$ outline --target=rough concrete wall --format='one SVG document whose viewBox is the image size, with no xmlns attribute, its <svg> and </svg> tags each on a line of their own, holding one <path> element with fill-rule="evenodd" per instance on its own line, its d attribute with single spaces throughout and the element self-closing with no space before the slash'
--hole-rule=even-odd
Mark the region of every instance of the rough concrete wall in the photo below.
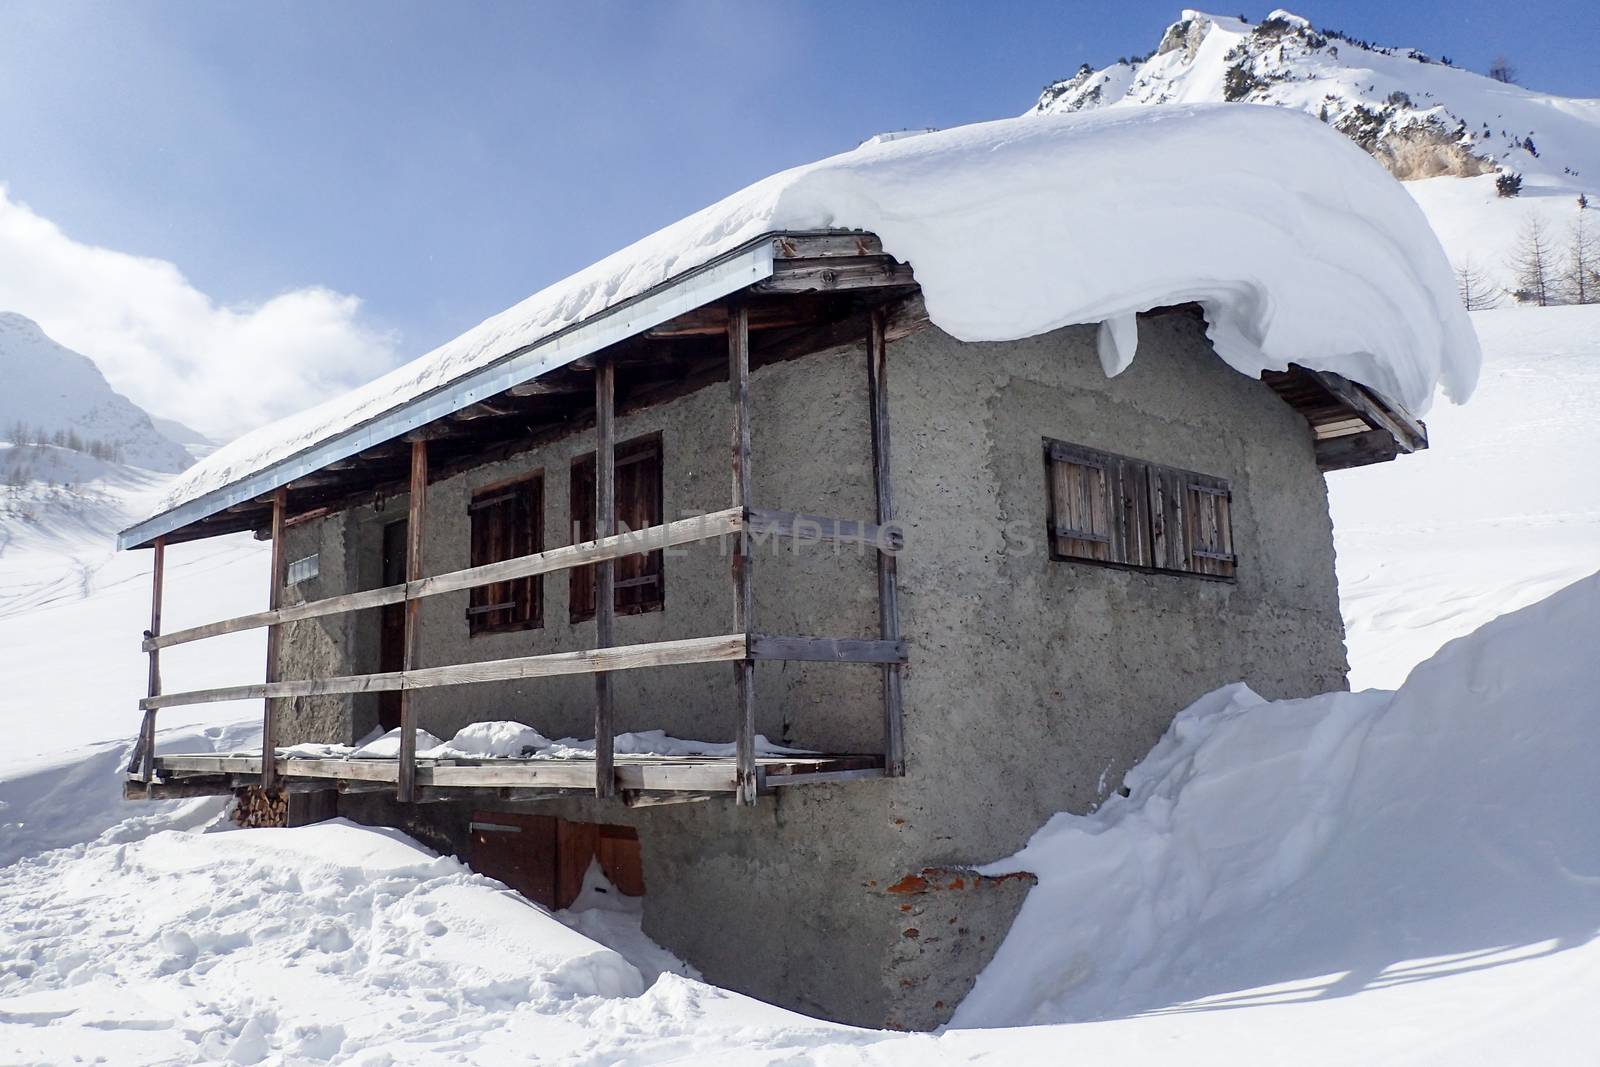
<svg viewBox="0 0 1600 1067">
<path fill-rule="evenodd" d="M 789 789 L 749 810 L 720 802 L 637 810 L 576 799 L 537 808 L 572 819 L 629 823 L 640 827 L 647 885 L 645 930 L 721 984 L 816 1015 L 869 1025 L 934 1026 L 948 1016 L 1002 939 L 1023 893 L 1017 884 L 913 900 L 893 890 L 927 867 L 979 863 L 1014 853 L 1052 812 L 1091 810 L 1147 751 L 1180 708 L 1215 686 L 1242 679 L 1273 698 L 1342 687 L 1345 665 L 1325 493 L 1305 424 L 1261 383 L 1236 374 L 1214 357 L 1196 320 L 1179 315 L 1141 319 L 1140 355 L 1125 374 L 1107 381 L 1097 364 L 1093 328 L 1078 327 L 1011 344 L 964 345 L 933 329 L 894 344 L 888 354 L 895 486 L 908 544 L 900 559 L 902 625 L 912 652 L 906 679 L 907 778 Z M 1047 436 L 1230 479 L 1239 580 L 1232 584 L 1050 561 L 1044 539 L 1048 498 L 1040 443 Z M 807 359 L 757 375 L 755 495 L 760 504 L 854 516 L 871 508 L 859 352 Z M 723 497 L 726 415 L 724 392 L 715 388 L 624 423 L 622 436 L 660 428 L 667 434 L 668 507 L 716 508 Z M 763 728 L 772 731 L 774 699 L 801 742 L 842 737 L 869 751 L 877 745 L 876 681 L 868 667 L 817 672 L 819 687 L 857 671 L 851 690 L 804 696 L 794 678 L 765 670 L 758 682 Z M 759 621 L 850 604 L 847 632 L 870 633 L 875 624 L 870 566 L 761 560 Z M 683 733 L 727 713 L 727 687 L 672 674 L 679 668 L 630 678 L 623 728 L 662 725 Z M 724 562 L 705 566 L 668 561 L 667 614 L 619 620 L 623 641 L 712 631 L 703 618 L 678 622 L 675 606 L 720 619 L 726 604 Z M 588 679 L 528 690 L 540 728 L 587 733 Z M 461 811 L 388 812 L 381 797 L 344 798 L 355 818 L 406 822 L 445 842 Z M 584 444 L 575 440 L 545 453 L 547 512 L 564 507 L 566 458 Z M 525 707 L 487 697 L 432 712 L 440 728 Z M 546 622 L 565 626 L 565 586 L 546 583 Z M 463 551 L 465 533 L 429 532 L 441 552 Z M 431 625 L 462 628 L 460 602 Z M 463 486 L 440 523 L 466 510 Z M 430 570 L 465 564 L 448 553 L 430 561 Z M 476 485 L 505 476 L 500 467 L 473 473 Z M 815 439 L 835 442 L 822 453 L 795 446 Z M 674 475 L 675 458 L 701 461 Z"/>
<path fill-rule="evenodd" d="M 354 635 L 360 617 L 346 614 L 289 623 L 283 629 L 280 652 L 281 678 L 286 679 L 311 678 L 350 673 L 354 650 Z M 319 557 L 319 576 L 285 588 L 281 602 L 287 606 L 351 591 L 354 587 L 353 558 L 346 550 L 347 523 L 341 516 L 315 520 L 288 530 L 286 537 L 286 561 L 293 561 L 316 553 Z M 352 716 L 353 700 L 346 696 L 293 697 L 283 709 L 279 723 L 279 742 L 283 745 L 320 741 L 350 742 L 357 736 Z"/>
<path fill-rule="evenodd" d="M 752 386 L 755 495 L 761 506 L 870 520 L 873 507 L 863 351 L 843 350 L 757 370 Z M 813 545 L 765 545 L 755 558 L 756 628 L 772 634 L 876 635 L 876 564 L 855 550 Z M 774 740 L 838 751 L 871 751 L 882 747 L 875 668 L 799 663 L 762 665 L 758 729 Z M 731 408 L 725 387 L 713 386 L 673 402 L 617 419 L 617 440 L 660 432 L 663 441 L 664 513 L 668 520 L 727 508 L 731 502 L 730 443 Z M 543 473 L 545 548 L 571 543 L 569 489 L 572 460 L 592 450 L 592 434 L 582 433 L 430 485 L 425 534 L 425 571 L 434 574 L 470 566 L 468 505 L 475 489 L 538 471 Z M 418 692 L 418 724 L 444 739 L 476 720 L 511 719 L 527 722 L 551 737 L 593 737 L 594 683 L 590 676 L 576 675 Z M 680 738 L 733 739 L 733 671 L 724 663 L 612 674 L 617 731 L 663 729 Z M 425 666 L 593 648 L 594 622 L 569 623 L 567 571 L 543 576 L 543 627 L 510 633 L 469 635 L 465 615 L 468 593 L 446 594 L 422 602 L 420 651 Z M 733 591 L 725 545 L 711 541 L 670 550 L 664 564 L 665 609 L 616 619 L 615 643 L 628 644 L 728 633 L 732 624 Z M 344 516 L 355 562 L 351 588 L 379 586 L 383 527 L 407 514 L 404 496 Z M 377 670 L 377 611 L 355 622 L 351 666 L 358 671 Z M 357 699 L 357 725 L 376 723 L 374 699 Z"/>
</svg>

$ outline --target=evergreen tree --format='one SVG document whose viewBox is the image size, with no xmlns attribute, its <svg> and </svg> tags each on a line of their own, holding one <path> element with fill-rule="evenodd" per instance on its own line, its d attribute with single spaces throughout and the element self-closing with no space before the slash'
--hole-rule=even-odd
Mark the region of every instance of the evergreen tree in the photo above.
<svg viewBox="0 0 1600 1067">
<path fill-rule="evenodd" d="M 1490 77 L 1503 83 L 1514 84 L 1516 73 L 1515 68 L 1511 66 L 1509 60 L 1503 55 L 1498 55 L 1491 64 L 1488 73 Z"/>
</svg>

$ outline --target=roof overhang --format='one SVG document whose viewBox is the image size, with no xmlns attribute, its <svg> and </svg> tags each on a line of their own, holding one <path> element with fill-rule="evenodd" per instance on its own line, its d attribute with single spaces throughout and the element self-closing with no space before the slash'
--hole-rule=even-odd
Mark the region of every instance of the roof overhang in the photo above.
<svg viewBox="0 0 1600 1067">
<path fill-rule="evenodd" d="M 378 417 L 334 435 L 232 483 L 149 518 L 119 533 L 119 549 L 145 547 L 160 538 L 229 508 L 263 496 L 334 463 L 411 432 L 453 412 L 568 365 L 704 305 L 765 280 L 773 274 L 779 235 L 768 234 L 534 343 L 507 353 L 492 363 L 393 408 Z"/>
</svg>

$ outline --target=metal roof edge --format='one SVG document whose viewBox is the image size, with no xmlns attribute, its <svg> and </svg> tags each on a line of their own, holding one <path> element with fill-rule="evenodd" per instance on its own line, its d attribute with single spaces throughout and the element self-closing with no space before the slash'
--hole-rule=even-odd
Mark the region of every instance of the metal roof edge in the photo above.
<svg viewBox="0 0 1600 1067">
<path fill-rule="evenodd" d="M 273 463 L 241 479 L 148 518 L 118 533 L 118 550 L 144 547 L 156 538 L 274 490 L 332 463 L 400 436 L 463 407 L 535 378 L 773 275 L 776 232 L 768 232 L 696 268 L 669 279 L 636 296 L 504 356 L 370 420 L 322 440 L 307 449 Z"/>
</svg>

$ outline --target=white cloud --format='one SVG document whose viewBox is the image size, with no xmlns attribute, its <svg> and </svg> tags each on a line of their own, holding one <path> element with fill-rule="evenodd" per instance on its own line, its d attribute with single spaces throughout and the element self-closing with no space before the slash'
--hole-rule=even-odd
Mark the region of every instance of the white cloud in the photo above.
<svg viewBox="0 0 1600 1067">
<path fill-rule="evenodd" d="M 80 243 L 9 195 L 0 184 L 0 310 L 16 311 L 35 320 L 57 341 L 94 359 L 113 386 L 153 414 L 174 418 L 210 436 L 225 439 L 376 377 L 394 365 L 397 336 L 362 323 L 360 298 L 317 287 L 297 289 L 246 307 L 222 307 L 187 281 L 173 263 Z"/>
</svg>

